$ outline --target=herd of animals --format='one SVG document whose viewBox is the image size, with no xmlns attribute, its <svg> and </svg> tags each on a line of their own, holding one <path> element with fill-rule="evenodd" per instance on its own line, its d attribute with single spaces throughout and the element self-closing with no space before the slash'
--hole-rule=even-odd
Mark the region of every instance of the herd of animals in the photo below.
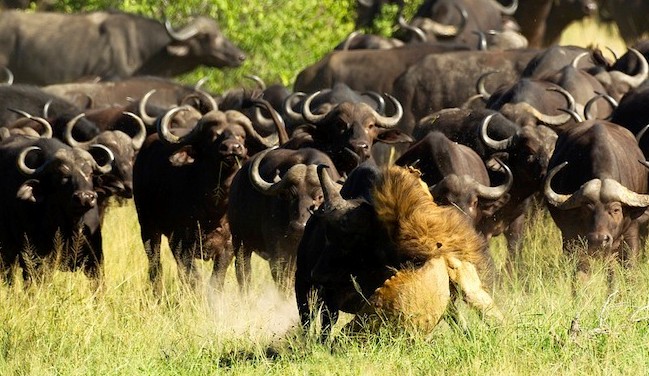
<svg viewBox="0 0 649 376">
<path fill-rule="evenodd" d="M 578 0 L 499 3 L 494 0 L 426 0 L 409 23 L 398 13 L 399 30 L 390 38 L 356 32 L 320 60 L 299 72 L 292 90 L 280 84 L 267 85 L 255 75 L 256 89 L 235 88 L 219 95 L 169 79 L 202 65 L 216 68 L 239 67 L 247 55 L 226 38 L 212 19 L 200 16 L 181 28 L 141 16 L 114 11 L 67 14 L 5 10 L 0 13 L 0 65 L 5 81 L 0 87 L 0 266 L 5 283 L 12 283 L 19 271 L 26 285 L 41 280 L 45 266 L 55 261 L 64 271 L 81 269 L 99 287 L 103 276 L 102 223 L 110 198 L 134 199 L 154 294 L 161 290 L 161 240 L 166 236 L 183 280 L 192 285 L 199 280 L 195 259 L 214 260 L 210 283 L 217 289 L 223 285 L 226 271 L 234 259 L 237 280 L 243 291 L 250 285 L 252 252 L 269 261 L 273 279 L 283 290 L 294 288 L 301 321 L 308 326 L 316 306 L 325 336 L 341 311 L 358 314 L 349 326 L 365 326 L 367 318 L 386 317 L 430 331 L 460 296 L 489 317 L 503 318 L 486 287 L 493 272 L 487 240 L 501 234 L 507 238 L 508 269 L 519 252 L 525 219 L 535 200 L 544 203 L 561 232 L 565 253 L 578 253 L 577 274 L 588 274 L 590 258 L 614 256 L 627 267 L 635 265 L 646 236 L 649 201 L 649 136 L 643 137 L 649 123 L 649 42 L 640 40 L 622 56 L 609 60 L 600 49 L 553 45 L 563 26 L 598 9 L 596 1 Z M 403 1 L 358 0 L 358 27 L 366 25 L 385 2 L 403 6 Z M 608 6 L 612 18 L 622 13 Z"/>
</svg>

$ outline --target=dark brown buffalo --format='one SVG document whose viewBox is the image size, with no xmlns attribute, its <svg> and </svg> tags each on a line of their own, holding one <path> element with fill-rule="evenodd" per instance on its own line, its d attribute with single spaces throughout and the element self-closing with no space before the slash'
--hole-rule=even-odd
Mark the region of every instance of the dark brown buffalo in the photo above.
<svg viewBox="0 0 649 376">
<path fill-rule="evenodd" d="M 637 260 L 639 247 L 638 232 L 638 219 L 649 206 L 649 172 L 638 162 L 645 160 L 632 133 L 619 125 L 599 120 L 593 120 L 578 124 L 563 132 L 557 140 L 556 147 L 549 164 L 549 171 L 545 184 L 545 195 L 550 213 L 562 234 L 564 253 L 578 253 L 577 273 L 588 272 L 589 256 L 607 257 L 615 255 L 626 265 L 633 265 Z M 587 243 L 586 252 L 579 251 L 580 240 Z"/>
<path fill-rule="evenodd" d="M 441 109 L 460 106 L 475 94 L 475 84 L 483 74 L 496 70 L 500 72 L 498 76 L 499 82 L 503 84 L 512 84 L 517 81 L 521 73 L 531 59 L 538 53 L 534 50 L 512 50 L 508 51 L 466 51 L 429 55 L 414 64 L 402 75 L 395 81 L 393 94 L 402 103 L 404 110 L 404 115 L 399 127 L 407 133 L 411 133 L 416 123 L 422 118 Z"/>
<path fill-rule="evenodd" d="M 378 113 L 368 104 L 361 102 L 344 102 L 337 104 L 324 113 L 313 113 L 311 107 L 311 102 L 319 95 L 318 91 L 307 98 L 303 105 L 303 117 L 309 123 L 295 129 L 288 144 L 283 145 L 284 148 L 293 149 L 304 147 L 312 147 L 326 153 L 332 160 L 336 168 L 341 174 L 348 173 L 360 163 L 372 157 L 372 147 L 375 142 L 390 144 L 412 142 L 411 138 L 395 128 L 404 113 L 398 100 L 391 96 L 389 98 L 392 105 L 397 111 L 393 116 L 385 116 Z"/>
<path fill-rule="evenodd" d="M 173 117 L 186 108 L 179 107 L 169 111 L 160 121 L 157 134 L 149 136 L 137 156 L 133 172 L 134 199 L 141 228 L 141 236 L 149 262 L 149 277 L 154 286 L 154 290 L 159 292 L 161 285 L 160 243 L 162 234 L 166 236 L 179 268 L 181 279 L 195 284 L 198 275 L 193 260 L 197 258 L 214 259 L 212 282 L 217 288 L 222 285 L 226 270 L 233 257 L 230 241 L 230 235 L 225 217 L 230 185 L 233 177 L 247 157 L 248 147 L 253 144 L 260 144 L 270 148 L 271 143 L 261 137 L 253 128 L 249 119 L 237 111 L 212 111 L 204 115 L 191 129 L 175 129 L 180 135 L 174 134 L 170 128 Z"/>
<path fill-rule="evenodd" d="M 346 84 L 352 89 L 360 91 L 374 91 L 380 93 L 392 93 L 393 81 L 411 65 L 419 61 L 426 55 L 451 51 L 468 50 L 467 46 L 455 44 L 417 44 L 386 50 L 362 50 L 332 51 L 319 61 L 304 69 L 298 74 L 293 88 L 295 92 L 301 92 L 312 93 L 316 91 L 331 88 L 335 84 L 341 82 Z"/>
<path fill-rule="evenodd" d="M 247 289 L 250 283 L 251 268 L 250 258 L 253 251 L 269 262 L 274 281 L 283 289 L 293 285 L 293 277 L 298 244 L 303 234 L 305 225 L 313 210 L 317 209 L 322 202 L 322 190 L 316 172 L 316 165 L 323 164 L 330 166 L 329 173 L 335 182 L 340 178 L 330 158 L 322 152 L 311 148 L 304 148 L 296 150 L 280 149 L 263 151 L 255 155 L 252 159 L 245 163 L 233 179 L 230 191 L 228 210 L 228 216 L 236 260 L 237 278 L 242 289 Z"/>
<path fill-rule="evenodd" d="M 0 253 L 2 257 L 2 274 L 6 281 L 12 282 L 11 270 L 18 265 L 22 268 L 23 277 L 26 283 L 43 278 L 43 266 L 47 264 L 66 270 L 75 270 L 81 268 L 97 285 L 103 276 L 103 256 L 99 217 L 97 207 L 97 195 L 93 186 L 93 175 L 110 172 L 111 156 L 105 147 L 94 147 L 88 151 L 70 147 L 55 139 L 15 136 L 0 145 L 0 163 L 2 167 L 3 177 L 0 189 L 3 198 L 0 202 Z"/>
<path fill-rule="evenodd" d="M 137 15 L 114 11 L 71 14 L 36 12 L 4 11 L 0 15 L 0 66 L 6 66 L 14 73 L 16 82 L 43 85 L 79 80 L 85 77 L 99 77 L 103 79 L 125 78 L 137 75 L 175 76 L 192 70 L 201 65 L 220 68 L 240 66 L 245 58 L 244 53 L 225 37 L 214 20 L 204 17 L 198 17 L 180 30 L 173 30 L 168 22 L 163 23 Z"/>
</svg>

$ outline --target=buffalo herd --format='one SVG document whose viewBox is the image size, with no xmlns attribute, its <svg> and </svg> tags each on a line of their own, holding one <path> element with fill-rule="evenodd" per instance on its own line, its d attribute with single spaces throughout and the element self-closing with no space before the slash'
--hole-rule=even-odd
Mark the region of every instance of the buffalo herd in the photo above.
<svg viewBox="0 0 649 376">
<path fill-rule="evenodd" d="M 253 252 L 269 262 L 273 280 L 284 293 L 294 292 L 302 324 L 308 327 L 317 313 L 325 336 L 341 311 L 357 315 L 347 326 L 351 331 L 391 321 L 429 332 L 445 314 L 462 324 L 455 305 L 462 298 L 489 320 L 503 320 L 489 287 L 496 275 L 489 250 L 490 237 L 505 235 L 508 253 L 503 274 L 513 271 L 520 253 L 527 215 L 544 205 L 561 232 L 564 253 L 577 256 L 575 279 L 588 275 L 591 259 L 612 257 L 628 268 L 637 263 L 646 240 L 649 202 L 649 148 L 647 98 L 649 94 L 649 42 L 639 41 L 612 62 L 597 48 L 552 45 L 569 22 L 597 11 L 602 2 L 583 0 L 564 1 L 426 0 L 408 22 L 400 12 L 394 37 L 354 33 L 320 60 L 300 71 L 291 89 L 280 84 L 267 86 L 258 76 L 248 76 L 259 85 L 255 90 L 232 89 L 220 95 L 177 83 L 169 78 L 201 66 L 220 68 L 240 66 L 247 56 L 221 33 L 215 21 L 200 16 L 181 26 L 115 10 L 72 14 L 8 10 L 0 12 L 0 62 L 6 82 L 0 85 L 0 193 L 0 267 L 5 283 L 12 284 L 21 272 L 24 285 L 42 282 L 50 265 L 69 271 L 81 269 L 99 289 L 103 282 L 102 223 L 110 198 L 134 199 L 153 293 L 162 291 L 161 241 L 167 239 L 182 281 L 194 287 L 200 280 L 196 259 L 214 261 L 209 285 L 218 290 L 233 259 L 239 288 L 245 293 L 252 280 L 251 256 Z M 369 25 L 384 4 L 391 3 L 403 8 L 403 1 L 358 0 L 358 27 Z M 64 44 L 85 54 L 62 54 L 53 47 Z M 614 19 L 619 13 L 614 1 L 606 1 L 608 12 Z"/>
</svg>

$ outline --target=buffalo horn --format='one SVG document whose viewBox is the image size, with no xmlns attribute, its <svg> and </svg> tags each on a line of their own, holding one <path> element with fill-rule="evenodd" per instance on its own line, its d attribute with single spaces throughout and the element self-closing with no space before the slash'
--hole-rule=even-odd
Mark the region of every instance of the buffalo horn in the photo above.
<svg viewBox="0 0 649 376">
<path fill-rule="evenodd" d="M 317 174 L 322 188 L 323 194 L 324 199 L 322 207 L 326 210 L 327 209 L 342 209 L 348 206 L 346 201 L 341 195 L 338 188 L 329 175 L 325 170 L 328 166 L 320 163 L 317 167 Z"/>
<path fill-rule="evenodd" d="M 635 137 L 639 145 L 641 139 L 649 128 L 649 124 L 647 124 L 637 133 Z"/>
<path fill-rule="evenodd" d="M 637 50 L 633 48 L 628 48 L 631 53 L 635 54 L 638 59 L 640 66 L 639 72 L 632 76 L 620 71 L 611 71 L 610 73 L 612 77 L 618 81 L 623 82 L 634 88 L 638 86 L 643 82 L 649 77 L 649 64 L 643 54 Z"/>
<path fill-rule="evenodd" d="M 545 180 L 544 189 L 544 194 L 548 203 L 555 207 L 562 209 L 568 209 L 573 208 L 579 205 L 581 201 L 581 195 L 576 193 L 568 195 L 564 194 L 560 194 L 556 192 L 551 188 L 551 184 L 552 180 L 556 174 L 569 163 L 566 161 L 552 168 L 548 174 Z"/>
<path fill-rule="evenodd" d="M 480 134 L 483 141 L 485 145 L 494 150 L 506 150 L 512 144 L 513 136 L 503 140 L 498 141 L 491 138 L 488 134 L 487 130 L 492 118 L 497 114 L 494 113 L 487 116 L 483 121 L 480 127 Z"/>
<path fill-rule="evenodd" d="M 485 85 L 486 78 L 491 75 L 497 73 L 501 73 L 498 71 L 490 71 L 485 73 L 480 76 L 476 83 L 476 91 L 477 93 L 482 95 L 482 98 L 486 101 L 491 97 L 491 93 L 487 92 Z"/>
<path fill-rule="evenodd" d="M 467 23 L 468 18 L 468 14 L 466 10 L 458 4 L 454 4 L 456 8 L 460 14 L 462 20 L 459 26 L 441 24 L 429 18 L 424 18 L 421 28 L 430 30 L 434 34 L 438 36 L 447 37 L 454 37 L 460 34 L 464 29 Z"/>
<path fill-rule="evenodd" d="M 40 124 L 43 128 L 43 132 L 38 137 L 45 138 L 52 138 L 53 134 L 53 129 L 50 123 L 46 119 L 39 117 L 33 116 L 26 112 L 21 110 L 11 108 L 7 108 L 8 110 L 16 113 L 24 117 L 34 121 Z"/>
<path fill-rule="evenodd" d="M 403 115 L 403 108 L 401 104 L 398 99 L 389 94 L 385 93 L 385 94 L 392 102 L 396 110 L 395 114 L 389 117 L 386 117 L 379 114 L 376 111 L 372 110 L 374 114 L 376 121 L 376 125 L 383 128 L 392 128 L 398 124 L 401 119 Z"/>
<path fill-rule="evenodd" d="M 8 85 L 12 85 L 14 81 L 14 76 L 12 72 L 7 67 L 3 67 L 3 71 L 5 72 L 6 80 L 1 84 Z"/>
<path fill-rule="evenodd" d="M 400 13 L 398 17 L 398 25 L 403 29 L 413 33 L 419 41 L 423 43 L 427 42 L 428 39 L 425 33 L 421 28 L 408 24 L 405 20 L 402 14 Z"/>
<path fill-rule="evenodd" d="M 146 109 L 146 105 L 149 99 L 156 91 L 155 89 L 152 89 L 143 96 L 139 103 L 139 111 L 141 119 L 143 120 L 146 125 L 150 125 L 151 126 L 155 124 L 156 120 L 157 119 L 147 114 Z"/>
<path fill-rule="evenodd" d="M 496 8 L 502 13 L 509 16 L 513 15 L 516 11 L 517 10 L 519 1 L 517 0 L 513 0 L 511 4 L 509 6 L 505 7 L 497 1 L 495 0 L 491 0 L 492 5 Z"/>
<path fill-rule="evenodd" d="M 302 114 L 304 119 L 313 124 L 320 122 L 321 120 L 325 118 L 326 114 L 322 114 L 318 115 L 313 114 L 310 108 L 310 105 L 312 101 L 317 95 L 321 93 L 321 91 L 317 91 L 306 98 L 303 104 Z"/>
<path fill-rule="evenodd" d="M 592 118 L 590 111 L 592 106 L 598 99 L 603 98 L 606 100 L 613 109 L 617 108 L 618 102 L 614 98 L 607 94 L 603 93 L 596 92 L 595 96 L 588 100 L 584 107 L 584 116 L 585 120 L 591 120 Z"/>
<path fill-rule="evenodd" d="M 498 158 L 494 158 L 498 163 L 504 169 L 507 176 L 506 182 L 500 186 L 492 187 L 485 186 L 476 182 L 477 189 L 479 196 L 487 199 L 494 200 L 501 198 L 504 194 L 508 192 L 511 187 L 513 183 L 513 175 L 509 167 L 505 164 Z"/>
<path fill-rule="evenodd" d="M 140 117 L 133 113 L 129 112 L 123 112 L 124 115 L 131 117 L 135 121 L 138 126 L 138 131 L 132 138 L 132 145 L 134 150 L 139 150 L 142 146 L 145 140 L 147 133 L 146 127 L 143 121 Z"/>
<path fill-rule="evenodd" d="M 102 165 L 99 164 L 96 158 L 94 158 L 96 163 L 96 170 L 101 173 L 105 174 L 111 171 L 113 162 L 115 158 L 113 152 L 109 148 L 104 145 L 100 144 L 94 144 L 89 147 L 92 149 L 97 150 L 105 154 L 106 158 L 106 162 Z"/>
<path fill-rule="evenodd" d="M 182 111 L 187 111 L 193 108 L 190 106 L 182 106 L 173 108 L 165 113 L 158 123 L 157 130 L 160 139 L 172 144 L 176 144 L 184 142 L 190 139 L 190 137 L 199 132 L 201 128 L 201 122 L 199 121 L 188 134 L 182 137 L 179 137 L 173 134 L 169 129 L 170 124 L 175 115 Z"/>
<path fill-rule="evenodd" d="M 74 117 L 66 123 L 64 130 L 63 138 L 67 144 L 73 147 L 77 147 L 88 150 L 87 149 L 94 141 L 94 139 L 88 140 L 83 142 L 75 140 L 72 134 L 73 129 L 81 118 L 85 116 L 85 113 L 81 113 Z"/>
<path fill-rule="evenodd" d="M 288 96 L 284 101 L 283 105 L 284 115 L 293 122 L 297 122 L 304 121 L 304 117 L 298 113 L 293 110 L 293 105 L 306 96 L 306 94 L 302 92 L 297 92 Z"/>
<path fill-rule="evenodd" d="M 265 83 L 259 76 L 255 75 L 248 74 L 248 75 L 243 76 L 253 81 L 257 84 L 259 89 L 263 91 L 264 90 L 266 90 L 266 85 Z"/>
<path fill-rule="evenodd" d="M 45 165 L 45 163 L 37 168 L 31 168 L 26 165 L 25 160 L 28 154 L 32 151 L 37 150 L 41 150 L 41 148 L 37 146 L 30 146 L 23 149 L 18 156 L 16 162 L 19 169 L 23 174 L 28 175 L 33 175 L 40 171 Z"/>
<path fill-rule="evenodd" d="M 175 31 L 171 25 L 170 20 L 165 20 L 164 25 L 168 35 L 174 40 L 182 42 L 192 38 L 199 33 L 199 29 L 193 25 L 185 27 L 185 28 L 179 31 Z"/>
</svg>

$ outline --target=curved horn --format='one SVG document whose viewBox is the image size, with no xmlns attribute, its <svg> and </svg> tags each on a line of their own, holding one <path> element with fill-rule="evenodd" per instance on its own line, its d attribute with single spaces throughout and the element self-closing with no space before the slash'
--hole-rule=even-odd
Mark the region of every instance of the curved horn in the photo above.
<svg viewBox="0 0 649 376">
<path fill-rule="evenodd" d="M 637 133 L 635 137 L 637 141 L 638 145 L 643 136 L 649 128 L 649 124 L 647 124 Z"/>
<path fill-rule="evenodd" d="M 483 121 L 480 127 L 480 133 L 483 143 L 488 147 L 494 150 L 504 150 L 508 149 L 513 141 L 513 136 L 499 141 L 493 139 L 489 136 L 487 131 L 489 124 L 491 120 L 497 113 L 493 113 L 486 117 Z"/>
<path fill-rule="evenodd" d="M 161 140 L 165 141 L 172 144 L 176 144 L 184 142 L 188 140 L 192 136 L 200 130 L 201 126 L 200 120 L 189 133 L 182 137 L 179 137 L 175 135 L 169 130 L 169 126 L 171 122 L 175 115 L 182 111 L 187 111 L 192 108 L 189 106 L 180 106 L 167 111 L 157 124 L 157 132 Z"/>
<path fill-rule="evenodd" d="M 524 102 L 514 104 L 522 111 L 525 111 L 532 115 L 539 121 L 545 124 L 553 126 L 560 126 L 565 124 L 571 120 L 571 116 L 569 114 L 561 115 L 557 115 L 553 116 L 542 113 L 537 109 L 533 106 L 528 103 Z"/>
<path fill-rule="evenodd" d="M 565 98 L 567 102 L 567 108 L 572 111 L 576 111 L 576 103 L 574 97 L 566 90 L 563 87 L 559 86 L 552 86 L 545 89 L 548 91 L 554 91 L 559 93 L 563 95 Z"/>
<path fill-rule="evenodd" d="M 569 195 L 556 193 L 551 187 L 552 180 L 556 174 L 568 164 L 567 160 L 561 164 L 556 166 L 550 170 L 545 180 L 544 189 L 544 195 L 549 204 L 561 209 L 570 209 L 578 206 L 581 202 L 582 195 L 579 191 Z"/>
<path fill-rule="evenodd" d="M 294 122 L 299 122 L 304 121 L 304 117 L 300 114 L 294 111 L 292 105 L 296 97 L 298 101 L 306 96 L 306 94 L 302 92 L 295 92 L 290 95 L 284 100 L 283 105 L 283 111 L 286 118 Z"/>
<path fill-rule="evenodd" d="M 395 114 L 389 117 L 382 116 L 373 110 L 376 121 L 376 125 L 385 128 L 392 128 L 397 125 L 403 116 L 403 108 L 401 104 L 398 99 L 389 94 L 385 93 L 389 100 L 390 99 L 394 106 L 396 110 Z"/>
<path fill-rule="evenodd" d="M 493 187 L 488 187 L 476 182 L 477 189 L 479 196 L 487 199 L 494 200 L 501 198 L 503 195 L 509 191 L 513 183 L 513 175 L 509 167 L 505 164 L 498 158 L 494 158 L 500 166 L 504 169 L 507 176 L 506 182 L 499 186 Z"/>
<path fill-rule="evenodd" d="M 26 165 L 25 160 L 29 152 L 36 150 L 41 150 L 41 148 L 37 146 L 31 146 L 23 149 L 18 156 L 16 160 L 17 166 L 22 173 L 26 175 L 33 175 L 41 171 L 45 165 L 45 162 L 40 166 L 36 168 L 31 168 Z"/>
<path fill-rule="evenodd" d="M 6 67 L 2 67 L 3 71 L 5 72 L 6 78 L 5 82 L 4 82 L 1 84 L 8 85 L 12 85 L 14 81 L 14 76 L 12 72 Z"/>
<path fill-rule="evenodd" d="M 643 82 L 649 77 L 649 64 L 643 54 L 637 50 L 633 48 L 629 48 L 629 51 L 634 54 L 635 54 L 639 61 L 640 67 L 639 71 L 636 75 L 632 76 L 620 71 L 611 71 L 610 73 L 612 77 L 618 81 L 625 83 L 634 88 L 638 86 Z"/>
<path fill-rule="evenodd" d="M 244 77 L 254 81 L 257 84 L 259 89 L 263 91 L 264 90 L 266 90 L 266 85 L 265 83 L 259 76 L 255 75 L 244 75 Z"/>
<path fill-rule="evenodd" d="M 195 99 L 198 101 L 198 110 L 202 112 L 203 114 L 212 111 L 218 111 L 218 105 L 215 99 L 208 93 L 200 89 L 196 89 L 194 92 L 189 94 L 182 98 L 180 105 L 186 105 L 190 100 Z M 199 108 L 203 105 L 207 106 L 205 112 L 201 111 L 203 109 Z"/>
<path fill-rule="evenodd" d="M 45 138 L 52 138 L 53 134 L 53 129 L 50 123 L 45 119 L 40 117 L 36 117 L 24 111 L 12 108 L 6 108 L 10 111 L 18 114 L 24 117 L 34 121 L 40 124 L 43 128 L 43 132 L 38 137 Z"/>
<path fill-rule="evenodd" d="M 100 144 L 94 144 L 90 146 L 90 149 L 94 149 L 99 150 L 105 153 L 107 161 L 104 165 L 100 165 L 94 157 L 96 165 L 96 170 L 102 174 L 106 174 L 112 170 L 112 164 L 115 158 L 113 152 L 109 148 L 104 145 Z"/>
<path fill-rule="evenodd" d="M 202 86 L 208 81 L 210 77 L 208 76 L 206 76 L 197 81 L 197 82 L 194 86 L 194 90 L 201 90 Z"/>
<path fill-rule="evenodd" d="M 277 134 L 279 138 L 279 145 L 285 144 L 289 139 L 283 119 L 281 117 L 268 101 L 261 98 L 257 98 L 253 100 L 256 107 L 256 113 L 260 116 L 259 106 L 263 107 L 270 113 L 272 118 L 272 122 L 275 126 Z"/>
<path fill-rule="evenodd" d="M 311 102 L 317 95 L 321 93 L 321 91 L 317 91 L 306 98 L 303 104 L 302 114 L 304 119 L 311 123 L 315 124 L 319 122 L 326 117 L 326 114 L 316 115 L 311 112 L 310 106 Z"/>
<path fill-rule="evenodd" d="M 491 74 L 500 73 L 500 71 L 495 70 L 497 71 L 490 71 L 485 73 L 480 76 L 476 83 L 476 91 L 477 93 L 482 95 L 483 99 L 486 101 L 491 97 L 491 93 L 487 92 L 485 85 L 486 78 Z"/>
<path fill-rule="evenodd" d="M 649 207 L 649 194 L 641 194 L 633 191 L 626 187 L 616 180 L 610 179 L 604 179 L 602 186 L 603 195 L 610 195 L 611 198 L 616 199 L 627 206 L 638 207 Z"/>
<path fill-rule="evenodd" d="M 584 107 L 584 116 L 585 120 L 591 120 L 592 118 L 590 111 L 592 106 L 598 99 L 603 98 L 606 100 L 613 109 L 617 108 L 618 102 L 612 97 L 606 93 L 595 92 L 596 94 L 595 96 L 588 100 Z"/>
<path fill-rule="evenodd" d="M 345 40 L 341 48 L 341 50 L 349 50 L 351 43 L 356 37 L 362 34 L 361 31 L 357 30 L 352 31 Z"/>
<path fill-rule="evenodd" d="M 185 41 L 192 38 L 199 33 L 199 29 L 193 25 L 185 27 L 183 30 L 177 31 L 174 30 L 169 20 L 165 20 L 164 25 L 168 35 L 175 41 Z"/>
<path fill-rule="evenodd" d="M 471 33 L 478 35 L 478 45 L 477 49 L 480 51 L 486 51 L 488 48 L 486 37 L 485 33 L 479 30 L 475 30 Z"/>
<path fill-rule="evenodd" d="M 513 0 L 511 4 L 509 6 L 505 7 L 497 1 L 495 0 L 491 0 L 492 5 L 496 8 L 502 13 L 509 16 L 513 15 L 516 11 L 518 7 L 518 0 Z"/>
<path fill-rule="evenodd" d="M 400 13 L 397 20 L 399 26 L 403 29 L 413 33 L 420 42 L 424 43 L 428 41 L 428 39 L 425 33 L 421 28 L 408 24 L 405 20 L 402 14 Z"/>
<path fill-rule="evenodd" d="M 316 169 L 319 180 L 322 188 L 323 194 L 324 199 L 322 207 L 325 209 L 341 209 L 345 207 L 346 201 L 341 195 L 338 189 L 335 184 L 332 180 L 328 173 L 325 172 L 325 168 L 329 168 L 328 166 L 323 164 L 319 164 Z"/>
<path fill-rule="evenodd" d="M 433 20 L 429 18 L 423 18 L 421 28 L 429 30 L 434 34 L 438 36 L 447 37 L 454 37 L 458 35 L 463 31 L 466 26 L 468 18 L 468 12 L 463 7 L 456 3 L 455 2 L 454 6 L 460 14 L 461 18 L 461 22 L 459 26 L 449 25 L 442 24 Z"/>
<path fill-rule="evenodd" d="M 581 117 L 576 111 L 568 109 L 560 108 L 557 110 L 564 112 L 570 116 L 574 121 L 578 123 L 583 122 L 583 120 Z"/>
<path fill-rule="evenodd" d="M 140 117 L 133 113 L 129 112 L 123 112 L 123 114 L 130 117 L 135 120 L 136 124 L 137 124 L 139 129 L 137 133 L 132 137 L 132 146 L 135 151 L 139 150 L 142 146 L 145 140 L 147 133 L 146 127 L 143 121 Z"/>
<path fill-rule="evenodd" d="M 149 99 L 156 91 L 155 89 L 152 89 L 143 96 L 139 103 L 138 109 L 140 114 L 140 118 L 143 120 L 146 125 L 150 125 L 151 126 L 155 124 L 156 120 L 156 118 L 151 116 L 147 114 L 146 110 L 146 106 Z"/>
<path fill-rule="evenodd" d="M 578 66 L 580 60 L 584 57 L 589 55 L 591 53 L 589 52 L 583 52 L 578 55 L 572 60 L 571 65 L 574 69 L 579 69 Z"/>
<path fill-rule="evenodd" d="M 385 110 L 385 101 L 383 97 L 378 93 L 374 91 L 367 91 L 362 93 L 362 95 L 369 97 L 377 103 L 377 107 L 376 111 L 379 113 L 383 113 Z"/>
<path fill-rule="evenodd" d="M 265 195 L 276 195 L 287 189 L 293 181 L 302 179 L 306 176 L 307 170 L 307 165 L 303 164 L 298 164 L 291 166 L 281 179 L 280 181 L 273 183 L 266 182 L 259 174 L 259 165 L 266 154 L 276 148 L 272 148 L 263 151 L 254 156 L 252 163 L 249 170 L 249 179 L 254 188 L 259 192 Z"/>
<path fill-rule="evenodd" d="M 606 49 L 613 55 L 614 59 L 614 60 L 618 60 L 618 57 L 616 53 L 610 46 L 606 46 Z"/>
<path fill-rule="evenodd" d="M 49 109 L 54 100 L 51 99 L 47 101 L 43 107 L 43 118 L 49 118 Z"/>
<path fill-rule="evenodd" d="M 67 122 L 65 126 L 64 131 L 63 138 L 67 144 L 73 147 L 78 147 L 86 150 L 95 141 L 94 138 L 90 140 L 86 141 L 79 141 L 75 140 L 72 134 L 72 131 L 80 119 L 85 116 L 85 113 L 81 113 L 76 116 Z"/>
</svg>

